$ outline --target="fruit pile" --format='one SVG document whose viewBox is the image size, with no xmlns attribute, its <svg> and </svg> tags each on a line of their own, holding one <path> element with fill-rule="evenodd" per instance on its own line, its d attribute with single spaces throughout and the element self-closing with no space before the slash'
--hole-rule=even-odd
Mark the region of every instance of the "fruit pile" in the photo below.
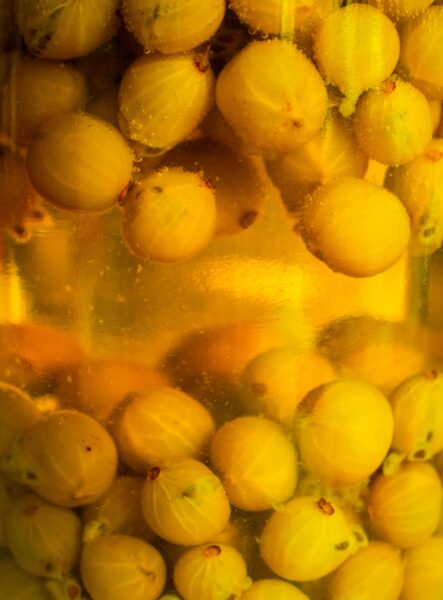
<svg viewBox="0 0 443 600">
<path fill-rule="evenodd" d="M 180 339 L 155 368 L 121 356 L 106 358 L 90 355 L 71 334 L 52 326 L 6 318 L 0 325 L 0 597 L 9 600 L 176 600 L 437 600 L 443 598 L 443 366 L 416 347 L 408 325 L 361 314 L 324 325 L 309 350 L 284 344 L 252 321 L 197 330 Z M 125 251 L 145 263 L 188 263 L 221 237 L 239 237 L 257 224 L 266 204 L 281 201 L 294 244 L 300 240 L 313 260 L 348 279 L 369 279 L 387 272 L 401 260 L 430 261 L 443 244 L 443 125 L 439 117 L 443 95 L 443 6 L 430 0 L 370 0 L 364 3 L 329 0 L 146 0 L 5 1 L 0 8 L 0 229 L 16 244 L 30 241 L 71 213 L 92 220 L 102 214 L 117 214 Z"/>
</svg>

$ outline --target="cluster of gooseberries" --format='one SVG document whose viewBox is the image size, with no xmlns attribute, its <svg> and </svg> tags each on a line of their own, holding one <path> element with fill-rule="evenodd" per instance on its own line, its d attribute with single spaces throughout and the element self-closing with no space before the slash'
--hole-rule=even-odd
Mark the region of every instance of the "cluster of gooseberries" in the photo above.
<svg viewBox="0 0 443 600">
<path fill-rule="evenodd" d="M 310 353 L 286 347 L 273 347 L 263 351 L 238 348 L 236 362 L 224 370 L 224 377 L 236 390 L 236 416 L 217 414 L 206 386 L 190 386 L 171 362 L 156 370 L 126 359 L 92 360 L 65 352 L 64 364 L 46 364 L 38 381 L 29 377 L 39 356 L 11 376 L 15 383 L 0 382 L 0 596 L 35 600 L 115 600 L 128 597 L 147 599 L 220 600 L 236 599 L 341 600 L 375 598 L 386 600 L 437 598 L 443 581 L 443 482 L 443 371 L 420 367 L 414 355 L 397 370 L 394 384 L 391 364 L 379 365 L 387 350 L 373 335 L 372 363 L 361 362 L 359 347 L 350 348 L 347 329 L 338 322 L 324 330 Z M 209 380 L 213 376 L 213 395 L 223 385 L 211 353 L 216 353 L 207 334 L 201 360 L 190 361 L 189 375 L 203 370 Z M 54 401 L 50 405 L 22 388 L 36 389 L 50 384 Z M 407 346 L 398 335 L 391 352 L 408 354 Z M 389 330 L 387 323 L 360 323 L 360 329 Z M 189 347 L 184 343 L 174 351 L 185 363 L 190 356 Z M 341 365 L 327 351 L 342 344 Z M 232 338 L 232 327 L 217 331 L 218 338 Z M 16 347 L 25 355 L 24 342 Z M 383 384 L 383 373 L 391 385 Z"/>
<path fill-rule="evenodd" d="M 352 277 L 367 277 L 386 271 L 408 250 L 415 256 L 428 256 L 441 246 L 443 238 L 443 201 L 441 191 L 440 105 L 443 94 L 441 59 L 443 9 L 429 1 L 379 0 L 341 4 L 338 0 L 322 0 L 318 2 L 243 0 L 190 0 L 186 2 L 142 0 L 104 0 L 83 5 L 81 0 L 61 6 L 54 0 L 41 4 L 5 1 L 0 16 L 2 26 L 0 84 L 2 151 L 0 170 L 6 200 L 0 207 L 0 226 L 22 241 L 45 220 L 45 206 L 84 213 L 106 212 L 120 205 L 122 235 L 130 251 L 141 259 L 168 263 L 187 260 L 206 247 L 214 236 L 238 233 L 252 226 L 262 211 L 272 181 L 291 215 L 288 224 L 302 238 L 308 250 L 334 270 Z M 387 171 L 384 187 L 364 178 L 370 161 Z"/>
<path fill-rule="evenodd" d="M 245 350 L 233 329 L 203 332 L 175 349 L 175 358 L 156 371 L 130 361 L 85 359 L 77 345 L 60 332 L 6 325 L 2 332 L 16 356 L 0 348 L 0 361 L 9 379 L 0 384 L 0 598 L 40 600 L 182 599 L 187 600 L 420 600 L 440 597 L 443 584 L 442 474 L 443 470 L 443 373 L 424 363 L 393 324 L 362 319 L 335 323 L 323 330 L 311 352 L 252 341 Z M 189 260 L 219 235 L 237 234 L 254 225 L 267 201 L 269 185 L 276 186 L 289 215 L 288 224 L 310 252 L 333 270 L 350 277 L 370 277 L 391 268 L 405 253 L 425 257 L 440 249 L 443 239 L 443 147 L 440 105 L 443 98 L 443 7 L 428 0 L 374 0 L 342 3 L 337 0 L 208 0 L 77 0 L 67 3 L 5 0 L 0 8 L 0 227 L 22 242 L 59 210 L 88 215 L 121 210 L 121 231 L 128 250 L 141 259 L 167 263 Z M 221 381 L 229 380 L 239 402 L 224 413 L 214 406 Z M 365 179 L 369 162 L 385 171 L 383 186 Z M 50 380 L 53 397 L 44 403 L 32 394 Z M 236 346 L 236 360 L 224 362 L 222 345 Z"/>
</svg>

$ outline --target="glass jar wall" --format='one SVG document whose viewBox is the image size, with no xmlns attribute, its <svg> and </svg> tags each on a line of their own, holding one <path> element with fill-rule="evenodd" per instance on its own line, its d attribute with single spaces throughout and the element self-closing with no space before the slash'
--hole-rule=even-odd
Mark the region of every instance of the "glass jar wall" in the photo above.
<svg viewBox="0 0 443 600">
<path fill-rule="evenodd" d="M 443 146 L 440 113 L 443 96 L 443 7 L 430 1 L 246 0 L 122 0 L 38 2 L 3 0 L 0 19 L 0 598 L 120 600 L 124 598 L 203 600 L 307 599 L 312 600 L 418 600 L 442 597 L 443 350 Z"/>
</svg>

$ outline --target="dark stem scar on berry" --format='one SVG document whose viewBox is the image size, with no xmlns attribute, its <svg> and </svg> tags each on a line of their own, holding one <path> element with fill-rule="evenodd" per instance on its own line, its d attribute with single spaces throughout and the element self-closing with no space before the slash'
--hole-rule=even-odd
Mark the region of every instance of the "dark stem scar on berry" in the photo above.
<svg viewBox="0 0 443 600">
<path fill-rule="evenodd" d="M 422 449 L 417 451 L 413 455 L 415 459 L 422 460 L 426 458 L 426 450 Z"/>
<path fill-rule="evenodd" d="M 160 475 L 161 471 L 160 467 L 152 467 L 148 472 L 148 479 L 152 481 L 156 480 Z"/>
<path fill-rule="evenodd" d="M 46 50 L 47 46 L 57 31 L 57 26 L 60 18 L 63 12 L 66 7 L 66 3 L 61 6 L 55 8 L 52 12 L 47 15 L 46 21 L 40 25 L 40 29 L 30 29 L 30 36 L 31 38 L 30 42 L 32 49 L 35 53 L 40 53 Z"/>
<path fill-rule="evenodd" d="M 153 571 L 149 570 L 144 570 L 146 569 L 141 568 L 142 571 L 145 576 L 152 582 L 154 582 L 156 579 L 156 575 Z"/>
<path fill-rule="evenodd" d="M 79 588 L 73 585 L 69 585 L 67 588 L 67 593 L 68 597 L 72 600 L 74 600 L 79 597 Z"/>
<path fill-rule="evenodd" d="M 211 545 L 211 546 L 206 547 L 204 551 L 204 555 L 208 557 L 214 557 L 220 555 L 221 551 L 221 550 L 220 546 L 215 545 Z"/>
<path fill-rule="evenodd" d="M 36 473 L 30 470 L 28 470 L 25 475 L 27 480 L 29 481 L 33 481 L 37 480 L 37 476 Z"/>
<path fill-rule="evenodd" d="M 109 528 L 107 522 L 100 522 L 98 526 L 98 531 L 101 533 L 109 533 Z"/>
<path fill-rule="evenodd" d="M 203 181 L 206 187 L 212 190 L 215 190 L 216 188 L 215 184 L 213 183 L 211 179 L 207 178 L 203 178 Z"/>
<path fill-rule="evenodd" d="M 15 225 L 13 229 L 14 233 L 20 238 L 25 238 L 26 236 L 26 229 L 21 225 Z"/>
<path fill-rule="evenodd" d="M 184 498 L 192 498 L 194 495 L 194 486 L 191 485 L 182 492 L 181 495 Z"/>
<path fill-rule="evenodd" d="M 85 447 L 85 448 L 87 452 L 91 452 L 92 451 L 92 447 L 88 445 Z"/>
<path fill-rule="evenodd" d="M 437 370 L 433 369 L 429 370 L 430 371 L 425 372 L 425 377 L 430 380 L 434 380 L 438 377 L 438 373 Z"/>
<path fill-rule="evenodd" d="M 427 157 L 431 160 L 435 162 L 436 162 L 442 158 L 443 157 L 443 153 L 437 150 L 432 150 L 431 148 L 426 154 Z"/>
<path fill-rule="evenodd" d="M 432 236 L 435 232 L 436 228 L 432 226 L 423 230 L 423 235 L 424 237 L 428 237 Z"/>
<path fill-rule="evenodd" d="M 426 441 L 430 441 L 432 440 L 434 435 L 433 431 L 429 431 L 426 436 Z"/>
<path fill-rule="evenodd" d="M 258 382 L 252 382 L 250 386 L 251 391 L 257 396 L 262 397 L 267 393 L 268 389 L 266 385 Z"/>
<path fill-rule="evenodd" d="M 318 502 L 319 507 L 322 511 L 323 512 L 328 515 L 333 515 L 335 512 L 335 510 L 331 503 L 326 500 L 327 499 L 321 498 L 320 498 Z"/>
<path fill-rule="evenodd" d="M 300 128 L 303 127 L 304 123 L 304 121 L 300 119 L 293 119 L 292 122 L 292 126 L 296 128 Z"/>
<path fill-rule="evenodd" d="M 163 192 L 163 188 L 160 186 L 156 186 L 158 185 L 152 187 L 153 191 L 155 191 L 157 193 L 161 193 Z"/>
<path fill-rule="evenodd" d="M 40 33 L 35 30 L 31 30 L 31 36 L 33 31 L 36 32 L 35 41 L 31 40 L 30 44 L 33 51 L 36 55 L 42 54 L 46 49 L 54 34 L 49 32 L 39 39 L 36 35 Z"/>
<path fill-rule="evenodd" d="M 240 225 L 242 229 L 246 229 L 250 227 L 256 220 L 258 215 L 258 211 L 254 211 L 250 210 L 252 211 L 248 211 L 241 216 L 240 221 Z"/>
<path fill-rule="evenodd" d="M 125 200 L 128 193 L 132 188 L 133 187 L 133 183 L 132 182 L 128 182 L 128 183 L 123 189 L 120 193 L 118 197 L 118 203 L 121 207 L 123 205 Z"/>
<path fill-rule="evenodd" d="M 346 540 L 342 542 L 335 545 L 335 548 L 340 551 L 342 551 L 348 549 L 349 545 L 349 541 Z"/>
<path fill-rule="evenodd" d="M 195 56 L 193 62 L 197 69 L 200 73 L 204 73 L 208 70 L 209 66 L 209 64 L 206 57 Z"/>
<path fill-rule="evenodd" d="M 27 505 L 24 509 L 24 511 L 23 511 L 26 516 L 32 516 L 37 512 L 38 508 L 38 506 L 36 505 Z"/>
<path fill-rule="evenodd" d="M 33 210 L 31 213 L 31 215 L 32 219 L 36 221 L 40 221 L 44 219 L 45 215 L 46 214 L 42 211 L 38 210 Z"/>
<path fill-rule="evenodd" d="M 396 82 L 392 80 L 386 80 L 381 86 L 381 88 L 386 95 L 388 95 L 392 93 L 396 88 Z"/>
<path fill-rule="evenodd" d="M 360 532 L 356 531 L 353 532 L 353 533 L 356 540 L 361 543 L 362 542 L 364 541 L 364 537 Z"/>
<path fill-rule="evenodd" d="M 55 570 L 55 566 L 53 563 L 49 562 L 45 564 L 44 568 L 46 573 L 49 574 L 53 573 Z"/>
</svg>

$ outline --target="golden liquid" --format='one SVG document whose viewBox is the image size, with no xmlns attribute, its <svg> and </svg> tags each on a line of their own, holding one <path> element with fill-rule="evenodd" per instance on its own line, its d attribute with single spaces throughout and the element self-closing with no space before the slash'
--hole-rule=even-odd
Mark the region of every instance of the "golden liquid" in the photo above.
<svg viewBox="0 0 443 600">
<path fill-rule="evenodd" d="M 141 261 L 129 252 L 121 237 L 119 206 L 97 216 L 71 213 L 45 206 L 50 218 L 23 245 L 16 242 L 4 230 L 0 234 L 0 379 L 24 388 L 35 397 L 55 396 L 65 368 L 74 368 L 82 359 L 136 361 L 161 373 L 175 385 L 208 403 L 219 426 L 245 411 L 238 402 L 241 371 L 254 356 L 272 347 L 290 347 L 304 353 L 314 350 L 320 333 L 334 321 L 352 322 L 352 318 L 386 321 L 400 327 L 409 353 L 411 373 L 402 373 L 396 336 L 388 334 L 382 340 L 370 338 L 372 329 L 363 328 L 356 341 L 363 347 L 355 361 L 363 373 L 368 365 L 375 367 L 382 387 L 389 389 L 408 375 L 423 368 L 443 369 L 443 250 L 425 258 L 412 258 L 406 254 L 396 264 L 379 275 L 355 279 L 333 271 L 307 251 L 300 237 L 293 232 L 294 221 L 281 202 L 278 190 L 268 178 L 263 211 L 251 227 L 237 234 L 215 237 L 205 249 L 186 262 L 167 265 Z M 237 510 L 237 546 L 249 558 L 248 573 L 254 579 L 274 576 L 260 559 L 257 541 L 268 513 L 247 514 Z M 187 365 L 180 364 L 180 348 L 196 332 L 219 332 L 207 355 L 205 349 Z M 365 179 L 382 185 L 385 168 L 371 161 Z M 301 585 L 312 600 L 323 599 L 323 581 Z M 161 541 L 157 544 L 169 564 L 175 560 L 176 549 Z M 66 346 L 52 338 L 52 329 L 66 333 Z M 283 34 L 287 36 L 294 26 L 286 13 Z M 12 339 L 10 326 L 16 326 L 27 334 Z M 199 368 L 208 371 L 210 381 L 198 380 Z M 48 326 L 48 330 L 33 329 L 34 324 Z M 342 363 L 342 357 L 335 354 L 336 363 Z"/>
</svg>

